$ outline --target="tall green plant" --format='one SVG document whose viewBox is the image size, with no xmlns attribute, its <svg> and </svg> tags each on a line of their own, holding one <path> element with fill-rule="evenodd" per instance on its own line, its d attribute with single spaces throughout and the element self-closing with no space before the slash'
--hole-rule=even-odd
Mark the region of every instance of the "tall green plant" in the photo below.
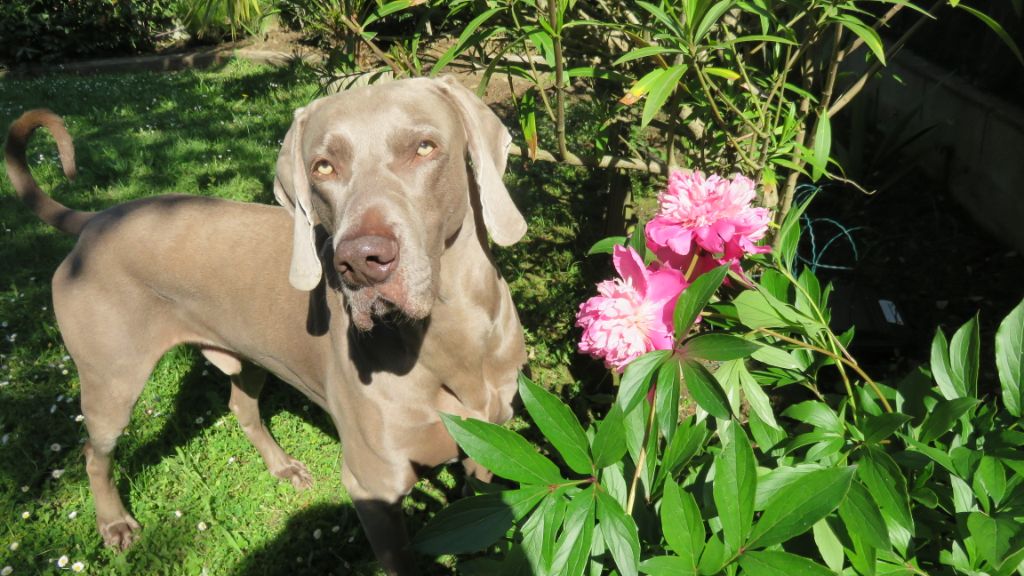
<svg viewBox="0 0 1024 576">
<path fill-rule="evenodd" d="M 490 487 L 441 511 L 415 538 L 419 550 L 431 554 L 487 551 L 502 559 L 480 558 L 459 565 L 463 573 L 716 575 L 721 574 L 1024 574 L 1024 468 L 1020 397 L 1024 391 L 1024 301 L 1003 321 L 996 335 L 997 382 L 983 382 L 977 321 L 969 321 L 949 340 L 937 333 L 930 368 L 917 369 L 900 382 L 873 382 L 847 351 L 852 334 L 836 335 L 829 329 L 828 292 L 810 272 L 792 270 L 798 233 L 795 212 L 784 222 L 779 250 L 759 262 L 765 270 L 755 283 L 737 275 L 724 287 L 725 266 L 698 275 L 675 303 L 676 345 L 670 350 L 656 350 L 631 361 L 619 379 L 616 401 L 585 427 L 561 399 L 522 376 L 519 390 L 527 413 L 544 440 L 541 451 L 517 434 L 494 424 L 445 416 L 444 423 L 466 453 L 518 488 Z M 679 418 L 679 388 L 688 389 L 697 413 Z M 596 252 L 607 252 L 616 241 L 600 243 Z"/>
</svg>

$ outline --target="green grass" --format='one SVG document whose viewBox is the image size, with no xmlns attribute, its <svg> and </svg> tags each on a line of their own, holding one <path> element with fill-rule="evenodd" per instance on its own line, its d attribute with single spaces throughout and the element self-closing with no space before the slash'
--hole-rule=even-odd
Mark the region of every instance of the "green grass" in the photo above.
<svg viewBox="0 0 1024 576">
<path fill-rule="evenodd" d="M 285 450 L 307 463 L 316 481 L 313 489 L 301 493 L 271 478 L 227 409 L 228 382 L 194 351 L 183 347 L 168 354 L 155 370 L 116 453 L 116 480 L 131 510 L 144 527 L 141 540 L 123 556 L 103 549 L 98 535 L 80 445 L 85 433 L 79 415 L 77 372 L 64 349 L 50 307 L 49 277 L 75 241 L 43 225 L 14 196 L 7 178 L 0 178 L 0 567 L 11 565 L 16 575 L 61 573 L 55 562 L 62 556 L 85 563 L 87 574 L 198 574 L 247 576 L 257 574 L 373 574 L 376 566 L 340 479 L 338 440 L 328 417 L 297 392 L 271 378 L 260 405 L 271 430 Z M 295 110 L 317 96 L 316 82 L 301 70 L 264 68 L 237 62 L 219 71 L 0 80 L 0 122 L 4 127 L 25 109 L 47 106 L 63 116 L 76 143 L 79 177 L 73 184 L 62 178 L 52 140 L 39 135 L 30 149 L 30 163 L 41 185 L 64 203 L 81 209 L 101 209 L 129 199 L 176 191 L 272 204 L 272 176 L 279 145 Z M 534 378 L 552 388 L 579 391 L 580 373 L 595 366 L 573 354 L 572 316 L 597 272 L 603 275 L 607 259 L 583 260 L 583 252 L 600 235 L 592 232 L 601 216 L 601 176 L 577 169 L 529 164 L 513 158 L 507 180 L 532 229 L 527 240 L 496 255 L 509 280 L 526 329 Z M 413 532 L 441 505 L 455 481 L 445 472 L 421 483 L 406 502 Z M 452 560 L 440 560 L 435 571 L 445 573 Z"/>
</svg>

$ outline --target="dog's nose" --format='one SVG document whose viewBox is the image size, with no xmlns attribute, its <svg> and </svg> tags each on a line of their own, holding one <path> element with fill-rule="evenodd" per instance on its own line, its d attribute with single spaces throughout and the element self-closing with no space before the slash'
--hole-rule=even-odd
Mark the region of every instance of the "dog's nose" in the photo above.
<svg viewBox="0 0 1024 576">
<path fill-rule="evenodd" d="M 367 286 L 381 283 L 387 280 L 395 267 L 398 257 L 398 244 L 394 238 L 375 235 L 367 235 L 341 241 L 336 248 L 334 263 L 337 271 L 347 283 L 362 286 Z"/>
</svg>

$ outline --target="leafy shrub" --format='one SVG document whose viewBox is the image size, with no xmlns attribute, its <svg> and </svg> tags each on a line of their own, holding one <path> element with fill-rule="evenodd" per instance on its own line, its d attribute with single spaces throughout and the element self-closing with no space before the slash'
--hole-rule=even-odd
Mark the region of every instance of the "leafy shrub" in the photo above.
<svg viewBox="0 0 1024 576">
<path fill-rule="evenodd" d="M 10 0 L 0 12 L 0 61 L 10 65 L 29 62 L 52 62 L 78 58 L 136 53 L 153 48 L 156 33 L 170 25 L 172 0 Z"/>
<path fill-rule="evenodd" d="M 258 33 L 265 17 L 271 12 L 270 3 L 262 0 L 176 0 L 175 5 L 175 14 L 191 37 L 201 40 L 219 40 L 229 36 L 233 38 L 244 33 L 252 36 Z"/>
<path fill-rule="evenodd" d="M 459 565 L 463 574 L 665 575 L 983 574 L 1009 576 L 1024 571 L 1024 435 L 1020 430 L 1024 389 L 1024 301 L 1005 318 L 995 336 L 995 371 L 982 371 L 977 317 L 965 324 L 948 340 L 940 330 L 933 341 L 930 364 L 891 384 L 873 381 L 847 350 L 854 333 L 834 334 L 829 327 L 831 286 L 822 286 L 810 271 L 794 272 L 794 255 L 803 203 L 784 220 L 776 253 L 750 256 L 762 271 L 755 283 L 734 269 L 730 285 L 722 286 L 726 265 L 695 276 L 670 309 L 675 340 L 669 349 L 653 349 L 628 363 L 618 382 L 617 398 L 586 429 L 563 401 L 522 376 L 519 395 L 543 439 L 547 456 L 513 431 L 483 422 L 444 415 L 445 425 L 467 454 L 519 488 L 481 487 L 482 494 L 456 502 L 436 515 L 416 537 L 417 547 L 430 554 L 489 551 L 503 559 L 478 558 Z M 594 252 L 641 250 L 656 243 L 642 233 L 597 243 Z M 686 388 L 697 412 L 680 419 L 680 390 Z M 653 275 L 673 265 L 659 256 L 648 269 Z M 608 306 L 604 312 L 621 321 L 622 305 Z"/>
</svg>

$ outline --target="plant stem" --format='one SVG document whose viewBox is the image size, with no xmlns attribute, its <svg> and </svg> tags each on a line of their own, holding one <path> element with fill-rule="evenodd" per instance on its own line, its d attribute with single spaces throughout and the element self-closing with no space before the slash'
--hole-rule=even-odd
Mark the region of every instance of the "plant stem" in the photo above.
<svg viewBox="0 0 1024 576">
<path fill-rule="evenodd" d="M 547 0 L 549 22 L 554 33 L 553 40 L 553 47 L 555 63 L 556 131 L 556 141 L 559 154 L 564 160 L 568 154 L 566 145 L 565 120 L 564 66 L 559 11 L 561 0 Z"/>
<path fill-rule="evenodd" d="M 631 514 L 635 503 L 637 489 L 646 463 L 647 453 L 647 445 L 653 430 L 655 418 L 655 406 L 651 402 L 650 410 L 643 440 L 628 495 L 625 511 L 627 515 Z"/>
<path fill-rule="evenodd" d="M 846 106 L 861 92 L 868 82 L 884 65 L 876 60 L 835 102 L 828 110 L 828 115 L 832 117 Z M 925 22 L 934 19 L 934 13 L 945 4 L 947 0 L 937 0 L 929 9 L 927 15 L 923 15 L 895 42 L 885 51 L 886 61 L 901 50 L 911 36 L 916 33 Z M 855 42 L 846 52 L 850 53 L 861 45 Z"/>
<path fill-rule="evenodd" d="M 886 411 L 890 413 L 894 411 L 876 383 L 860 368 L 858 364 L 838 354 L 815 345 L 785 335 L 770 329 L 761 327 L 763 328 L 756 328 L 755 331 L 821 354 L 837 362 L 844 364 L 852 369 L 870 385 L 884 407 Z"/>
</svg>

